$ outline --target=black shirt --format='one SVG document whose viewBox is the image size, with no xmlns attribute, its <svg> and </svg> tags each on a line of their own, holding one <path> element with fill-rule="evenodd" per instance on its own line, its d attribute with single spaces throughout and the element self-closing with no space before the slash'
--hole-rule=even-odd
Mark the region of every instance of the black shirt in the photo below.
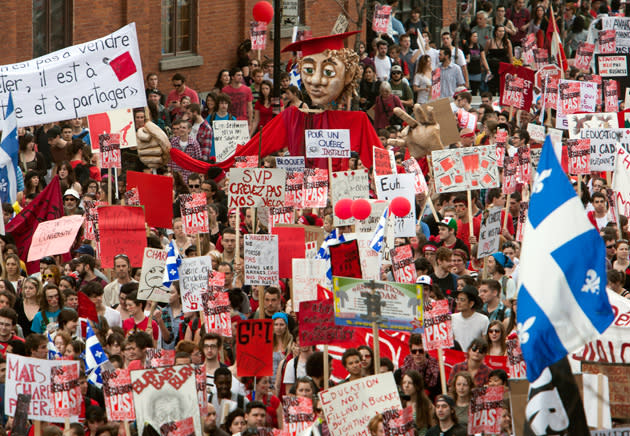
<svg viewBox="0 0 630 436">
<path fill-rule="evenodd" d="M 442 431 L 438 423 L 438 425 L 432 427 L 427 431 L 426 436 L 466 436 L 467 432 L 466 428 L 460 424 L 456 424 L 447 430 L 446 431 Z"/>
</svg>

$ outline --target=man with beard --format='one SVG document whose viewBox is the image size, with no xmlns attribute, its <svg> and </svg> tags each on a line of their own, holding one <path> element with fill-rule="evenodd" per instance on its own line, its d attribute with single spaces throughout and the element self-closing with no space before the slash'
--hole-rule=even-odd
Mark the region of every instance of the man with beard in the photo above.
<svg viewBox="0 0 630 436">
<path fill-rule="evenodd" d="M 118 301 L 121 286 L 127 283 L 134 282 L 136 281 L 131 278 L 131 271 L 130 262 L 128 256 L 124 254 L 119 254 L 114 257 L 114 270 L 115 268 L 116 279 L 104 287 L 103 301 L 104 305 L 112 308 Z"/>
<path fill-rule="evenodd" d="M 64 210 L 66 216 L 77 214 L 78 215 L 83 215 L 84 211 L 79 205 L 80 196 L 78 192 L 71 188 L 65 191 L 63 196 Z"/>
<path fill-rule="evenodd" d="M 458 423 L 455 410 L 455 401 L 449 395 L 439 395 L 435 402 L 435 414 L 439 423 L 432 427 L 427 431 L 426 436 L 465 436 L 467 433 L 466 429 Z"/>
<path fill-rule="evenodd" d="M 95 274 L 95 258 L 88 254 L 83 254 L 78 258 L 77 271 L 79 274 L 79 283 L 78 290 L 85 284 L 92 281 L 99 283 L 103 287 L 107 286 L 107 282 L 102 279 Z"/>
<path fill-rule="evenodd" d="M 216 425 L 217 412 L 215 408 L 212 404 L 208 404 L 208 412 L 203 421 L 203 431 L 205 436 L 229 436 L 228 434 Z"/>
</svg>

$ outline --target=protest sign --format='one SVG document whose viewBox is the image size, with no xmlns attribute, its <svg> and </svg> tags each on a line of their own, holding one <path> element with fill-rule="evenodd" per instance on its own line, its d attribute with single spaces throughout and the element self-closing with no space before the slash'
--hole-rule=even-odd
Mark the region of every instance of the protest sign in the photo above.
<svg viewBox="0 0 630 436">
<path fill-rule="evenodd" d="M 327 282 L 326 274 L 328 267 L 328 262 L 323 259 L 292 259 L 293 285 L 293 295 L 292 293 L 293 309 L 295 312 L 299 312 L 300 303 L 304 301 L 309 301 L 317 299 L 317 285 L 323 285 Z"/>
<path fill-rule="evenodd" d="M 299 172 L 295 171 L 287 172 L 285 186 L 285 201 L 284 206 L 287 207 L 302 208 L 303 197 L 304 191 L 303 192 L 304 184 L 304 171 Z M 279 209 L 279 207 L 271 209 Z"/>
<path fill-rule="evenodd" d="M 170 350 L 159 348 L 147 348 L 145 352 L 146 353 L 145 360 L 145 368 L 155 368 L 160 367 L 171 366 L 175 364 L 175 350 Z"/>
<path fill-rule="evenodd" d="M 597 91 L 597 86 L 594 82 L 572 81 L 560 79 L 558 87 L 558 114 L 565 115 L 580 112 L 594 112 L 596 107 Z"/>
<path fill-rule="evenodd" d="M 372 31 L 379 33 L 386 33 L 388 30 L 389 22 L 391 17 L 392 7 L 387 5 L 381 5 L 377 3 L 374 6 L 374 12 L 372 24 Z"/>
<path fill-rule="evenodd" d="M 466 128 L 470 129 L 474 131 L 476 129 L 478 117 L 477 114 L 469 112 L 461 108 L 456 113 L 458 127 L 462 128 Z"/>
<path fill-rule="evenodd" d="M 222 162 L 228 159 L 235 153 L 237 146 L 246 144 L 250 138 L 248 124 L 246 120 L 213 120 L 212 125 L 214 138 L 216 162 Z"/>
<path fill-rule="evenodd" d="M 68 253 L 84 220 L 82 215 L 71 215 L 52 220 L 40 222 L 34 232 L 30 248 L 28 252 L 28 261 L 33 261 L 38 260 L 46 256 Z"/>
<path fill-rule="evenodd" d="M 145 424 L 159 430 L 162 425 L 180 421 L 188 417 L 193 417 L 194 423 L 194 435 L 202 436 L 198 400 L 196 390 L 195 368 L 191 365 L 179 365 L 166 367 L 131 371 L 131 378 L 136 419 L 139 434 L 143 433 Z"/>
<path fill-rule="evenodd" d="M 312 346 L 324 344 L 331 345 L 343 345 L 352 339 L 354 331 L 352 327 L 339 326 L 335 324 L 334 315 L 334 302 L 332 298 L 324 300 L 301 301 L 298 314 L 300 342 L 300 346 Z"/>
<path fill-rule="evenodd" d="M 451 315 L 448 302 L 447 300 L 438 300 L 430 302 L 430 309 L 425 307 L 424 316 L 424 320 L 423 343 L 425 350 L 429 351 L 441 348 L 451 348 L 454 344 Z"/>
<path fill-rule="evenodd" d="M 267 35 L 267 22 L 250 21 L 250 38 L 252 46 L 252 50 L 264 50 L 266 45 Z"/>
<path fill-rule="evenodd" d="M 506 340 L 507 349 L 507 353 L 508 359 L 507 358 L 508 370 L 509 368 L 508 374 L 510 378 L 526 378 L 526 365 L 523 356 L 521 348 L 517 337 L 513 337 Z"/>
<path fill-rule="evenodd" d="M 337 17 L 335 24 L 330 34 L 331 35 L 333 35 L 342 33 L 346 32 L 347 29 L 349 24 L 348 19 L 345 15 L 344 13 L 340 13 Z"/>
<path fill-rule="evenodd" d="M 626 77 L 628 74 L 628 54 L 621 54 L 611 55 L 603 54 L 601 55 L 596 55 L 596 62 L 595 62 L 597 74 L 603 77 L 613 78 L 618 77 Z"/>
<path fill-rule="evenodd" d="M 466 148 L 432 151 L 432 158 L 435 184 L 437 192 L 443 193 L 499 187 L 499 179 L 496 158 L 496 145 L 478 146 Z"/>
<path fill-rule="evenodd" d="M 112 371 L 102 371 L 103 389 L 108 421 L 131 421 L 135 420 L 135 411 L 133 405 L 132 387 L 130 373 L 128 369 L 116 369 Z"/>
<path fill-rule="evenodd" d="M 250 207 L 257 206 L 278 207 L 284 206 L 286 173 L 284 169 L 231 168 L 229 174 L 229 184 L 228 188 L 229 196 L 229 208 L 236 207 Z"/>
<path fill-rule="evenodd" d="M 315 416 L 313 409 L 312 399 L 306 397 L 284 396 L 282 401 L 283 419 L 283 426 L 282 431 L 290 435 L 297 435 L 304 431 L 309 427 L 313 425 L 315 420 Z"/>
<path fill-rule="evenodd" d="M 504 86 L 501 98 L 502 103 L 508 106 L 518 109 L 522 109 L 525 103 L 524 100 L 524 95 L 522 91 L 524 87 L 524 79 L 514 75 L 508 80 L 504 80 Z"/>
<path fill-rule="evenodd" d="M 622 147 L 626 150 L 630 150 L 630 129 L 583 129 L 579 131 L 581 139 L 590 139 L 590 171 L 612 171 L 614 167 L 615 156 L 618 145 Z"/>
<path fill-rule="evenodd" d="M 505 90 L 505 81 L 511 81 L 515 76 L 523 80 L 523 88 L 520 90 L 523 97 L 522 102 L 522 107 L 516 107 L 529 112 L 532 103 L 535 75 L 534 71 L 528 68 L 519 66 L 513 66 L 513 65 L 501 62 L 499 65 L 500 86 L 499 90 Z M 510 106 L 505 104 L 503 97 L 506 95 L 502 95 L 500 103 L 501 105 Z"/>
<path fill-rule="evenodd" d="M 116 136 L 118 139 L 117 144 L 119 149 L 133 147 L 137 146 L 137 140 L 135 132 L 134 116 L 132 108 L 121 108 L 91 115 L 87 117 L 89 129 L 89 135 L 92 152 L 94 153 L 103 152 L 99 148 L 100 143 L 99 138 L 103 135 Z M 103 155 L 100 159 L 104 160 Z"/>
<path fill-rule="evenodd" d="M 103 268 L 114 268 L 114 258 L 117 254 L 124 253 L 128 256 L 131 267 L 141 267 L 143 259 L 144 249 L 147 244 L 144 211 L 143 207 L 133 206 L 101 206 L 97 208 L 99 225 L 101 264 Z"/>
<path fill-rule="evenodd" d="M 502 207 L 492 207 L 485 217 L 480 229 L 477 258 L 482 259 L 493 254 L 499 250 L 499 246 L 501 233 L 501 217 Z"/>
<path fill-rule="evenodd" d="M 545 128 L 544 126 L 531 123 L 528 123 L 527 128 L 527 132 L 529 133 L 531 140 L 535 142 L 540 144 L 544 143 L 545 137 Z"/>
<path fill-rule="evenodd" d="M 207 292 L 208 282 L 208 276 L 212 269 L 211 259 L 206 256 L 183 258 L 179 269 L 182 309 L 183 312 L 194 312 L 202 310 L 202 302 L 201 297 L 202 293 Z"/>
<path fill-rule="evenodd" d="M 431 92 L 431 100 L 436 100 L 440 98 L 441 94 L 441 68 L 435 68 L 432 72 L 432 78 L 431 76 L 432 81 Z"/>
<path fill-rule="evenodd" d="M 381 253 L 373 250 L 371 246 L 372 234 L 368 233 L 356 233 L 356 238 L 358 245 L 361 264 L 362 277 L 367 280 L 378 280 L 382 277 L 380 275 L 381 267 Z M 384 213 L 381 210 L 381 215 Z M 382 202 L 381 205 L 385 206 Z M 378 204 L 377 202 L 372 204 Z"/>
<path fill-rule="evenodd" d="M 413 254 L 410 244 L 400 246 L 396 247 L 390 251 L 390 257 L 392 261 L 392 267 L 395 281 L 399 283 L 416 283 L 417 276 Z"/>
<path fill-rule="evenodd" d="M 208 415 L 208 398 L 206 390 L 207 383 L 206 382 L 206 373 L 204 365 L 196 365 L 195 368 L 195 375 L 197 395 L 200 412 L 202 416 Z"/>
<path fill-rule="evenodd" d="M 328 172 L 326 169 L 314 168 L 307 168 L 304 172 L 304 179 L 302 197 L 302 203 L 301 207 L 306 208 L 323 208 L 327 206 L 328 186 Z"/>
<path fill-rule="evenodd" d="M 306 158 L 350 158 L 350 129 L 312 129 L 314 130 L 305 129 L 305 140 Z"/>
<path fill-rule="evenodd" d="M 535 62 L 534 54 L 534 50 L 537 49 L 536 35 L 532 33 L 529 33 L 526 38 L 522 38 L 522 58 L 524 65 L 534 66 Z"/>
<path fill-rule="evenodd" d="M 396 166 L 393 151 L 381 148 L 373 147 L 373 167 L 374 175 L 377 176 L 396 174 Z"/>
<path fill-rule="evenodd" d="M 591 129 L 595 130 L 600 129 L 613 129 L 619 127 L 616 113 L 594 113 L 592 114 L 573 114 L 567 115 L 569 138 L 572 139 L 578 139 L 582 138 L 581 133 L 581 129 Z M 561 131 L 559 131 L 559 138 L 554 138 L 552 135 L 552 141 L 555 145 L 559 140 L 561 144 Z M 555 129 L 548 128 L 548 132 L 550 135 L 555 132 Z"/>
<path fill-rule="evenodd" d="M 604 98 L 605 112 L 616 112 L 619 108 L 618 83 L 614 80 L 605 80 L 604 83 Z"/>
<path fill-rule="evenodd" d="M 204 317 L 204 327 L 206 332 L 210 332 L 217 333 L 224 337 L 231 337 L 232 333 L 231 314 L 230 316 L 231 309 L 229 297 L 229 292 L 220 291 L 214 292 L 206 292 L 202 294 L 202 305 Z"/>
<path fill-rule="evenodd" d="M 244 279 L 246 285 L 270 285 L 277 286 L 279 279 L 278 242 L 278 235 L 259 234 L 246 234 L 244 237 Z"/>
<path fill-rule="evenodd" d="M 520 204 L 519 216 L 518 217 L 517 230 L 516 237 L 517 241 L 521 242 L 523 238 L 524 231 L 527 218 L 527 213 L 529 202 L 523 201 Z"/>
<path fill-rule="evenodd" d="M 98 146 L 101 160 L 100 163 L 101 168 L 105 169 L 116 168 L 122 168 L 120 140 L 120 135 L 116 133 L 109 134 L 107 133 L 98 136 Z"/>
<path fill-rule="evenodd" d="M 626 363 L 613 363 L 593 362 L 581 361 L 581 372 L 591 374 L 601 374 L 607 376 L 610 382 L 608 383 L 610 392 L 609 396 L 610 402 L 610 414 L 613 419 L 626 419 L 630 414 L 630 396 L 628 392 L 628 387 L 630 384 L 630 366 Z"/>
<path fill-rule="evenodd" d="M 395 174 L 384 176 L 377 176 L 375 179 L 375 185 L 378 199 L 388 201 L 401 196 L 407 198 L 412 206 L 415 204 L 415 176 L 411 174 Z M 409 213 L 403 217 L 391 216 L 395 224 L 395 237 L 411 237 L 415 234 L 416 216 L 415 207 L 411 207 Z"/>
<path fill-rule="evenodd" d="M 12 93 L 18 126 L 30 126 L 63 120 L 68 120 L 123 107 L 146 107 L 146 101 L 142 63 L 137 41 L 135 23 L 131 23 L 113 33 L 98 39 L 62 49 L 38 58 L 10 65 L 0 66 L 5 92 L 0 100 L 0 106 L 6 107 L 10 91 Z M 4 120 L 4 111 L 0 111 L 0 121 Z"/>
<path fill-rule="evenodd" d="M 630 156 L 624 148 L 620 147 L 617 151 L 613 176 L 612 187 L 614 191 L 614 200 L 611 204 L 615 204 L 619 214 L 626 216 L 630 216 Z"/>
<path fill-rule="evenodd" d="M 159 228 L 172 228 L 173 213 L 172 208 L 173 177 L 168 176 L 163 176 L 132 171 L 127 171 L 126 176 L 127 183 L 126 190 L 137 188 L 140 201 L 145 210 L 147 225 Z"/>
<path fill-rule="evenodd" d="M 62 361 L 56 360 L 52 361 L 41 359 L 25 357 L 13 354 L 7 354 L 6 382 L 4 399 L 5 415 L 14 416 L 17 404 L 18 394 L 28 392 L 31 396 L 31 401 L 29 407 L 28 418 L 48 422 L 64 423 L 64 417 L 55 416 L 53 412 L 51 385 L 51 371 L 53 367 L 62 366 L 75 366 L 79 363 L 75 361 Z M 71 415 L 71 419 L 78 419 L 78 415 Z"/>
<path fill-rule="evenodd" d="M 293 224 L 294 220 L 295 210 L 293 206 L 288 207 L 274 208 L 269 208 L 269 223 L 268 228 L 271 229 L 278 224 Z"/>
<path fill-rule="evenodd" d="M 385 436 L 413 436 L 417 433 L 415 431 L 414 408 L 411 404 L 402 410 L 398 409 L 388 410 L 382 413 L 383 417 L 384 432 Z"/>
<path fill-rule="evenodd" d="M 375 321 L 381 329 L 411 332 L 422 332 L 423 313 L 422 290 L 420 285 L 378 281 L 369 281 L 333 276 L 333 288 L 335 299 L 335 322 L 339 325 L 362 327 L 370 327 Z"/>
<path fill-rule="evenodd" d="M 500 433 L 501 414 L 504 386 L 485 386 L 473 389 L 471 402 L 469 410 L 468 427 L 468 434 L 475 434 L 479 433 L 496 434 Z"/>
<path fill-rule="evenodd" d="M 364 198 L 369 198 L 369 190 L 368 169 L 359 169 L 353 171 L 335 172 L 332 174 L 331 185 L 331 201 L 333 205 L 342 199 L 347 198 L 353 200 Z M 333 214 L 333 225 L 340 226 L 350 225 L 354 223 L 354 219 L 350 218 L 345 220 L 340 219 L 336 214 Z"/>
<path fill-rule="evenodd" d="M 52 407 L 52 415 L 59 418 L 64 418 L 74 416 L 79 416 L 81 412 L 83 399 L 79 381 L 79 362 L 75 361 L 70 364 L 59 364 L 51 367 L 50 372 L 51 383 L 50 387 Z"/>
<path fill-rule="evenodd" d="M 167 250 L 145 247 L 140 278 L 138 285 L 138 298 L 144 300 L 168 303 L 170 298 L 170 290 L 163 285 L 165 274 L 167 255 Z"/>
<path fill-rule="evenodd" d="M 252 377 L 271 376 L 273 373 L 273 363 L 272 359 L 273 349 L 273 323 L 271 319 L 253 319 L 239 321 L 237 325 L 237 333 L 236 337 L 237 345 L 236 350 L 237 372 L 237 377 Z"/>
<path fill-rule="evenodd" d="M 367 434 L 367 424 L 374 415 L 393 409 L 400 409 L 401 405 L 397 387 L 392 372 L 366 376 L 319 392 L 320 404 L 323 410 L 332 436 L 362 436 Z"/>
<path fill-rule="evenodd" d="M 516 179 L 518 183 L 525 184 L 529 184 L 531 180 L 530 179 L 531 172 L 530 159 L 530 150 L 529 145 L 525 145 L 517 148 L 517 166 Z"/>
<path fill-rule="evenodd" d="M 250 156 L 234 156 L 234 168 L 258 168 L 258 158 L 255 154 Z"/>
<path fill-rule="evenodd" d="M 287 179 L 289 172 L 303 172 L 305 167 L 305 160 L 304 156 L 275 156 L 276 163 L 276 167 L 283 169 L 287 172 Z"/>
<path fill-rule="evenodd" d="M 29 432 L 30 424 L 28 421 L 28 415 L 29 407 L 31 399 L 31 394 L 17 394 L 17 404 L 11 430 L 11 436 L 27 436 Z"/>
<path fill-rule="evenodd" d="M 497 128 L 495 136 L 496 148 L 496 160 L 498 168 L 502 168 L 505 158 L 505 153 L 507 146 L 508 137 L 508 133 L 506 129 L 501 128 Z"/>
<path fill-rule="evenodd" d="M 283 254 L 279 259 L 279 278 L 291 278 L 292 270 L 292 259 L 297 258 L 305 258 L 306 252 L 305 246 L 306 230 L 304 226 L 293 224 L 288 225 L 280 225 L 274 226 L 271 230 L 272 234 L 278 235 L 278 252 Z"/>
<path fill-rule="evenodd" d="M 626 17 L 606 16 L 601 17 L 602 29 L 604 31 L 612 30 L 615 31 L 615 50 L 612 52 L 623 53 L 630 53 L 630 18 Z"/>
<path fill-rule="evenodd" d="M 353 240 L 340 243 L 340 244 L 329 246 L 330 256 L 330 262 L 332 270 L 332 274 L 342 277 L 362 278 L 360 258 L 357 240 Z"/>
<path fill-rule="evenodd" d="M 517 180 L 516 182 L 516 177 L 518 162 L 518 156 L 515 148 L 511 147 L 507 152 L 504 157 L 503 172 L 503 177 L 502 192 L 505 194 L 513 194 L 516 190 Z"/>
<path fill-rule="evenodd" d="M 402 165 L 406 173 L 414 175 L 414 179 L 415 183 L 414 186 L 416 194 L 423 194 L 428 192 L 428 188 L 425 177 L 417 161 L 413 156 L 408 159 L 403 161 Z"/>
<path fill-rule="evenodd" d="M 533 48 L 534 61 L 534 65 L 537 70 L 538 70 L 544 66 L 548 62 L 549 56 L 548 50 L 543 48 L 535 48 L 534 50 Z"/>
<path fill-rule="evenodd" d="M 574 66 L 578 69 L 588 71 L 592 60 L 595 48 L 595 44 L 586 42 L 585 41 L 578 44 L 578 45 L 574 62 Z"/>
<path fill-rule="evenodd" d="M 85 211 L 84 239 L 99 241 L 98 230 L 98 217 L 97 208 L 98 206 L 107 205 L 107 201 L 83 200 L 83 207 Z M 127 202 L 128 205 L 134 205 L 128 202 Z M 137 189 L 135 190 L 136 194 L 137 194 Z"/>
<path fill-rule="evenodd" d="M 195 433 L 194 421 L 192 417 L 188 417 L 177 421 L 173 421 L 162 424 L 159 429 L 160 436 L 189 436 Z"/>
<path fill-rule="evenodd" d="M 590 174 L 590 155 L 591 147 L 589 139 L 568 139 L 567 144 L 568 166 L 569 174 L 573 175 L 584 174 Z"/>
<path fill-rule="evenodd" d="M 205 193 L 193 193 L 179 195 L 181 215 L 184 231 L 188 235 L 194 235 L 200 233 L 209 233 L 208 213 L 207 206 L 207 201 Z"/>
<path fill-rule="evenodd" d="M 603 30 L 598 32 L 598 53 L 603 54 L 611 54 L 616 53 L 616 31 L 612 29 L 608 30 Z"/>
</svg>

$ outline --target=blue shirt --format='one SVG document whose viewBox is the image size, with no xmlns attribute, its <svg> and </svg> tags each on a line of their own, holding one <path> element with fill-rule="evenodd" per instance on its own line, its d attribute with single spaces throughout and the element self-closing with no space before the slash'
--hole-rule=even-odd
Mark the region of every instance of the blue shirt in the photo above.
<svg viewBox="0 0 630 436">
<path fill-rule="evenodd" d="M 47 324 L 44 324 L 44 320 L 41 311 L 36 313 L 33 319 L 31 329 L 32 332 L 41 334 L 46 331 Z M 46 316 L 48 320 L 48 324 L 52 322 L 56 322 L 58 316 L 60 312 L 60 309 L 54 312 L 46 312 Z"/>
</svg>

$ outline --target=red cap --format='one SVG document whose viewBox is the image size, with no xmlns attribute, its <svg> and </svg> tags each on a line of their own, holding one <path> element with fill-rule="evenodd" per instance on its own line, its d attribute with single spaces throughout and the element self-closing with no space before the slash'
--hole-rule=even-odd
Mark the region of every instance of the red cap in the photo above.
<svg viewBox="0 0 630 436">
<path fill-rule="evenodd" d="M 344 48 L 344 39 L 355 34 L 360 33 L 360 31 L 353 31 L 339 34 L 317 37 L 299 41 L 290 44 L 283 49 L 282 52 L 295 51 L 302 51 L 302 55 L 305 56 L 320 53 L 327 49 L 334 50 L 339 50 Z"/>
</svg>

